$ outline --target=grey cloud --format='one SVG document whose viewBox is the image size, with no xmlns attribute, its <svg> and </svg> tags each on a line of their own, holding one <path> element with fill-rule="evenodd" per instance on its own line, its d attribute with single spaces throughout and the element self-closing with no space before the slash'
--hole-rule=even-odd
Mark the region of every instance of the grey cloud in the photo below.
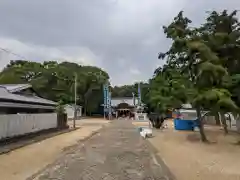
<svg viewBox="0 0 240 180">
<path fill-rule="evenodd" d="M 0 33 L 0 38 L 5 39 L 5 43 L 0 42 L 0 46 L 6 47 L 35 60 L 40 61 L 54 58 L 58 59 L 63 58 L 77 62 L 84 62 L 98 65 L 107 70 L 112 78 L 113 84 L 125 83 L 130 83 L 135 80 L 147 79 L 151 76 L 155 66 L 164 63 L 156 58 L 159 51 L 164 51 L 169 47 L 169 42 L 165 37 L 162 31 L 162 25 L 167 25 L 180 10 L 184 10 L 188 16 L 191 16 L 195 23 L 200 23 L 204 20 L 206 10 L 217 9 L 232 9 L 240 6 L 240 2 L 236 0 L 214 0 L 210 1 L 170 0 L 166 1 L 154 0 L 149 1 L 143 0 L 43 0 L 39 1 L 27 0 L 15 1 L 17 0 L 0 0 L 0 20 L 1 24 Z M 139 70 L 140 74 L 136 75 L 132 75 L 128 69 L 134 68 Z M 124 61 L 126 66 L 120 65 L 118 61 Z M 1 59 L 2 63 L 6 57 L 1 55 Z M 8 38 L 12 43 L 6 43 Z M 5 62 L 0 64 L 7 64 Z"/>
</svg>

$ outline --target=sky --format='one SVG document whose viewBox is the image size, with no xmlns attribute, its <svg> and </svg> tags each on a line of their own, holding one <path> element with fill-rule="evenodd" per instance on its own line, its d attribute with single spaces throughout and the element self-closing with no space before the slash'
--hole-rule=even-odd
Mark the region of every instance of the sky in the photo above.
<svg viewBox="0 0 240 180">
<path fill-rule="evenodd" d="M 206 16 L 206 11 L 227 9 L 228 10 L 233 10 L 240 7 L 240 0 L 203 0 L 199 1 L 187 0 L 0 0 L 0 69 L 3 68 L 10 60 L 23 58 L 28 60 L 40 62 L 48 60 L 67 61 L 75 62 L 81 64 L 92 65 L 100 67 L 109 73 L 112 85 L 119 85 L 130 84 L 137 81 L 147 81 L 152 75 L 154 70 L 159 66 L 163 65 L 164 61 L 157 59 L 158 53 L 166 51 L 169 48 L 170 42 L 165 36 L 162 29 L 162 25 L 168 25 L 178 12 L 183 10 L 186 16 L 193 20 L 195 24 L 201 24 Z M 19 56 L 4 52 L 1 48 L 9 50 Z"/>
</svg>

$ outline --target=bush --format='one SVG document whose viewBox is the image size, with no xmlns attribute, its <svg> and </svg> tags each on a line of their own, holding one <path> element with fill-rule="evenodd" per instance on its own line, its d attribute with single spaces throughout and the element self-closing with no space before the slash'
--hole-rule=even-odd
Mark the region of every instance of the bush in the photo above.
<svg viewBox="0 0 240 180">
<path fill-rule="evenodd" d="M 58 115 L 66 114 L 65 108 L 62 101 L 59 101 L 57 107 L 56 106 L 56 111 Z"/>
</svg>

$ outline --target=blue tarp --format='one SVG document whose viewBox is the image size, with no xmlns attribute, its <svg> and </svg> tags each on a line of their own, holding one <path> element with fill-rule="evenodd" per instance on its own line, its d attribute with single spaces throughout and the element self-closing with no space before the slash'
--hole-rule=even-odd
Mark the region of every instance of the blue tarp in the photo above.
<svg viewBox="0 0 240 180">
<path fill-rule="evenodd" d="M 186 130 L 193 131 L 195 127 L 198 127 L 198 120 L 185 120 L 177 118 L 175 119 L 174 120 L 174 125 L 176 130 Z"/>
</svg>

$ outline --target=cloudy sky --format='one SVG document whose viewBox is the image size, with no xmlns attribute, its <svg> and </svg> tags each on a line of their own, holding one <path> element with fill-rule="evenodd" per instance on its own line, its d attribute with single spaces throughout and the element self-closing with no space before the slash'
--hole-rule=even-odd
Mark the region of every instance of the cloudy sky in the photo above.
<svg viewBox="0 0 240 180">
<path fill-rule="evenodd" d="M 56 60 L 61 61 L 65 60 L 85 64 L 95 65 L 100 67 L 107 71 L 110 75 L 112 84 L 116 85 L 129 84 L 135 81 L 142 80 L 147 80 L 152 74 L 155 68 L 164 62 L 157 59 L 158 52 L 166 50 L 169 45 L 169 41 L 165 38 L 161 27 L 168 24 L 172 19 L 180 10 L 184 10 L 186 15 L 191 17 L 195 23 L 200 23 L 204 20 L 206 11 L 212 10 L 216 10 L 240 8 L 240 0 L 201 0 L 197 1 L 189 0 L 0 0 L 0 48 L 4 48 L 33 61 Z M 0 50 L 0 66 L 1 68 L 8 63 L 10 59 L 19 59 L 20 57 L 15 56 Z"/>
</svg>

